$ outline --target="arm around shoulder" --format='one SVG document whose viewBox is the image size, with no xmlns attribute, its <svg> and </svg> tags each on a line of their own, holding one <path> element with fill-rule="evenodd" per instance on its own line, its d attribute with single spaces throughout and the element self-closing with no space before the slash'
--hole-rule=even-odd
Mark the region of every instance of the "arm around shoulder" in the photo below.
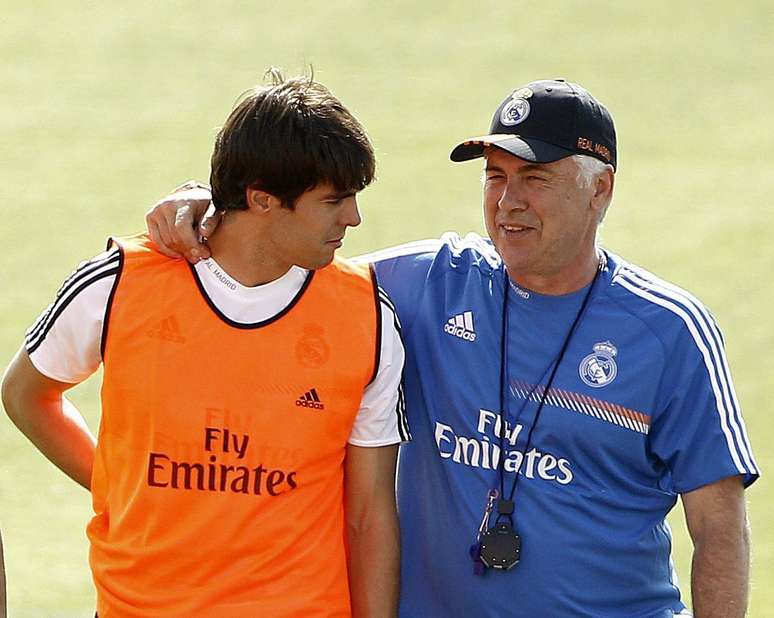
<svg viewBox="0 0 774 618">
<path fill-rule="evenodd" d="M 210 208 L 211 198 L 211 189 L 206 185 L 192 180 L 178 187 L 171 193 L 155 204 L 146 214 L 146 225 L 151 238 L 162 253 L 170 257 L 184 257 L 193 263 L 210 256 L 209 248 L 199 241 L 199 236 L 209 237 L 219 224 L 221 213 Z"/>
<path fill-rule="evenodd" d="M 750 544 L 749 527 L 746 512 L 742 476 L 733 476 L 709 484 L 681 495 L 688 529 L 694 545 L 691 578 L 691 586 L 695 618 L 733 618 L 745 616 L 748 602 L 748 593 Z"/>
<path fill-rule="evenodd" d="M 75 385 L 54 380 L 41 373 L 34 365 L 25 349 L 21 347 L 7 369 L 2 381 L 2 401 L 8 415 L 13 422 L 47 458 L 71 478 L 84 487 L 89 489 L 96 441 L 79 411 L 63 395 L 65 391 Z"/>
</svg>

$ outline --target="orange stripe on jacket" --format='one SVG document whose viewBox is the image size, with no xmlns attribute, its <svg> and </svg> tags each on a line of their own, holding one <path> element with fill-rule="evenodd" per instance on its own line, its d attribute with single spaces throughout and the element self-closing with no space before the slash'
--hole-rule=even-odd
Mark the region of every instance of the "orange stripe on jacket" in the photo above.
<svg viewBox="0 0 774 618">
<path fill-rule="evenodd" d="M 182 260 L 171 260 L 156 252 L 145 236 L 117 240 L 122 249 L 123 265 L 111 305 L 105 340 L 102 415 L 92 482 L 94 512 L 87 530 L 91 543 L 90 561 L 98 593 L 100 618 L 131 616 L 348 616 L 350 612 L 344 543 L 343 462 L 347 441 L 365 388 L 375 370 L 379 310 L 369 270 L 339 260 L 314 273 L 292 307 L 278 318 L 255 328 L 241 328 L 226 322 L 207 302 L 190 267 Z"/>
</svg>

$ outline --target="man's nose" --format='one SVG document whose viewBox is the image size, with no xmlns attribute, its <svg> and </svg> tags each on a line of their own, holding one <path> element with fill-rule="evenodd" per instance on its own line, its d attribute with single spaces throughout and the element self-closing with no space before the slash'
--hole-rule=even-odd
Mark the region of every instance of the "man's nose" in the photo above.
<svg viewBox="0 0 774 618">
<path fill-rule="evenodd" d="M 346 202 L 342 210 L 341 224 L 346 226 L 355 227 L 359 225 L 362 221 L 356 197 L 350 197 Z"/>
<path fill-rule="evenodd" d="M 517 210 L 522 211 L 527 209 L 527 203 L 523 185 L 519 178 L 509 180 L 498 202 L 498 207 L 503 210 Z"/>
</svg>

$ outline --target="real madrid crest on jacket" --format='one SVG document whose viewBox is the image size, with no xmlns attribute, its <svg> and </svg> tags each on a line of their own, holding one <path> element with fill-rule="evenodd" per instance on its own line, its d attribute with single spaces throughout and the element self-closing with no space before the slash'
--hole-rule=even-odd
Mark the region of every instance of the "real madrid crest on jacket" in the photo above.
<svg viewBox="0 0 774 618">
<path fill-rule="evenodd" d="M 615 360 L 617 349 L 611 342 L 607 341 L 598 343 L 593 346 L 593 353 L 584 358 L 579 367 L 579 374 L 584 383 L 594 388 L 603 387 L 607 385 L 614 380 L 617 374 L 617 366 Z"/>
<path fill-rule="evenodd" d="M 508 279 L 492 244 L 476 236 L 447 235 L 439 242 L 415 243 L 375 254 L 378 281 L 392 296 L 402 323 L 407 353 L 406 400 L 414 441 L 401 450 L 399 487 L 403 556 L 401 616 L 549 616 L 553 618 L 589 616 L 670 616 L 684 609 L 670 561 L 671 535 L 664 518 L 680 494 L 729 475 L 742 474 L 747 485 L 758 475 L 731 383 L 720 334 L 710 314 L 693 297 L 608 253 L 593 285 L 564 296 L 545 296 L 518 287 Z M 476 576 L 468 555 L 492 489 L 498 490 L 501 465 L 506 494 L 515 481 L 513 523 L 521 539 L 520 562 L 513 569 Z M 500 414 L 500 389 L 504 389 L 504 415 Z M 504 317 L 507 321 L 507 341 L 502 341 Z"/>
</svg>

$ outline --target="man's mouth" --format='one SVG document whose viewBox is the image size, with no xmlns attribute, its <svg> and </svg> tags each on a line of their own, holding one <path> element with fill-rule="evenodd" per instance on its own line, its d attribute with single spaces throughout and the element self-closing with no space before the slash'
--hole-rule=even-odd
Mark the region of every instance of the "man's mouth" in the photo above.
<svg viewBox="0 0 774 618">
<path fill-rule="evenodd" d="M 523 235 L 529 232 L 534 230 L 534 228 L 526 226 L 516 225 L 510 225 L 500 224 L 499 228 L 509 235 Z"/>
</svg>

